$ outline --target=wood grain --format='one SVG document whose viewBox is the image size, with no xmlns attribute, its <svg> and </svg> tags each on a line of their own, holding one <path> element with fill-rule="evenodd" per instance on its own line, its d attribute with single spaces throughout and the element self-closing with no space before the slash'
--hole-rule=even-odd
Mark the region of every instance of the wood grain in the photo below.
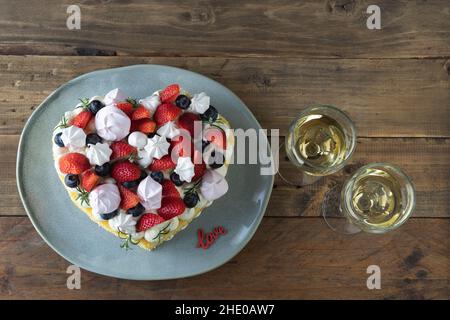
<svg viewBox="0 0 450 320">
<path fill-rule="evenodd" d="M 26 120 L 35 108 L 52 91 L 77 75 L 98 69 L 144 63 L 166 64 L 181 67 L 204 74 L 222 83 L 236 93 L 249 107 L 264 128 L 280 128 L 281 134 L 285 134 L 290 123 L 305 106 L 317 103 L 336 105 L 349 114 L 356 124 L 359 136 L 366 137 L 450 137 L 450 60 L 422 60 L 412 59 L 404 60 L 382 59 L 378 60 L 344 59 L 312 60 L 302 59 L 248 58 L 244 59 L 226 58 L 156 58 L 134 57 L 72 57 L 0 56 L 0 134 L 19 134 Z"/>
<path fill-rule="evenodd" d="M 449 299 L 448 283 L 449 255 L 448 251 L 450 219 L 412 219 L 396 231 L 385 235 L 360 234 L 352 236 L 340 236 L 328 229 L 320 218 L 303 219 L 295 218 L 265 218 L 254 237 L 242 252 L 222 267 L 206 274 L 186 279 L 151 282 L 139 282 L 114 279 L 82 271 L 80 290 L 67 290 L 66 285 L 68 263 L 49 248 L 35 231 L 26 217 L 8 218 L 2 217 L 0 225 L 0 299 L 34 298 L 47 299 L 103 299 L 217 299 L 221 298 L 230 299 L 324 299 L 328 298 L 357 299 Z M 367 267 L 374 264 L 381 267 L 381 290 L 367 290 Z M 227 241 L 226 236 L 218 241 Z"/>
<path fill-rule="evenodd" d="M 306 1 L 284 0 L 280 1 L 264 0 L 239 1 L 217 0 L 178 1 L 174 0 L 80 1 L 81 15 L 81 30 L 70 30 L 66 27 L 67 7 L 75 2 L 68 0 L 63 1 L 51 0 L 43 3 L 37 0 L 15 2 L 13 7 L 8 0 L 2 0 L 0 15 L 0 54 L 86 55 L 232 56 L 274 56 L 360 58 L 390 57 L 394 58 L 450 56 L 450 6 L 447 0 L 412 1 L 404 0 L 391 1 L 381 0 L 375 3 L 381 7 L 382 30 L 368 30 L 366 26 L 367 8 L 374 1 L 364 0 L 346 0 Z"/>
<path fill-rule="evenodd" d="M 358 141 L 357 150 L 350 164 L 343 170 L 336 174 L 325 178 L 312 185 L 300 188 L 286 184 L 277 176 L 266 216 L 320 216 L 320 207 L 325 194 L 331 187 L 347 178 L 359 167 L 370 162 L 387 162 L 397 165 L 406 171 L 412 179 L 416 189 L 417 205 L 413 216 L 422 217 L 450 217 L 450 173 L 448 169 L 450 165 L 450 139 L 414 138 L 360 138 Z M 4 152 L 0 160 L 0 165 L 3 169 L 0 173 L 0 216 L 25 215 L 16 187 L 15 173 L 16 153 L 19 136 L 10 135 L 0 136 L 0 149 Z M 281 171 L 289 177 L 298 173 L 292 169 L 282 155 L 280 165 Z"/>
</svg>

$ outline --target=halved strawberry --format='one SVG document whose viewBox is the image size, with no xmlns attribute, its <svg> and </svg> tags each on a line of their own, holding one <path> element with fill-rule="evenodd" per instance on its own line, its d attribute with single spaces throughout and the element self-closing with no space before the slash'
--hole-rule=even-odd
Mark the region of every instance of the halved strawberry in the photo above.
<svg viewBox="0 0 450 320">
<path fill-rule="evenodd" d="M 200 123 L 200 129 L 201 127 L 201 119 L 199 115 L 197 114 L 192 113 L 188 112 L 185 112 L 179 117 L 178 122 L 178 126 L 183 129 L 187 130 L 190 133 L 191 137 L 194 137 L 194 125 L 195 121 L 199 121 Z"/>
<path fill-rule="evenodd" d="M 158 214 L 166 220 L 168 220 L 181 214 L 185 211 L 186 207 L 183 201 L 180 197 L 163 197 L 161 203 L 161 207 L 157 210 Z"/>
<path fill-rule="evenodd" d="M 130 117 L 132 114 L 134 110 L 133 104 L 129 102 L 120 102 L 116 104 L 116 107 L 123 111 L 126 115 Z"/>
<path fill-rule="evenodd" d="M 134 207 L 138 204 L 140 200 L 137 194 L 136 194 L 130 190 L 120 185 L 118 185 L 119 191 L 121 197 L 120 208 L 124 210 L 127 210 Z"/>
<path fill-rule="evenodd" d="M 67 153 L 59 158 L 58 162 L 60 171 L 63 173 L 70 174 L 79 174 L 86 170 L 90 168 L 90 164 L 88 159 L 87 158 L 87 157 L 82 154 L 78 153 Z"/>
<path fill-rule="evenodd" d="M 162 183 L 162 196 L 165 197 L 180 197 L 180 195 L 175 185 L 172 181 L 165 179 Z"/>
<path fill-rule="evenodd" d="M 205 130 L 204 131 L 204 138 L 219 148 L 225 150 L 226 148 L 226 137 L 225 133 L 222 129 L 215 127 L 211 127 Z"/>
<path fill-rule="evenodd" d="M 143 215 L 142 215 L 138 222 L 136 226 L 136 230 L 137 232 L 141 232 L 146 230 L 165 221 L 162 217 L 154 213 L 147 213 Z"/>
<path fill-rule="evenodd" d="M 171 159 L 171 158 L 170 154 L 164 156 L 160 159 L 157 159 L 155 158 L 148 168 L 151 171 L 161 171 L 166 170 L 173 169 L 177 166 L 176 165 Z"/>
<path fill-rule="evenodd" d="M 82 188 L 89 192 L 96 186 L 100 179 L 100 178 L 94 171 L 90 170 L 86 170 L 81 174 L 80 179 L 80 184 Z"/>
<path fill-rule="evenodd" d="M 92 118 L 93 117 L 92 113 L 88 110 L 83 110 L 85 111 L 82 111 L 72 119 L 71 124 L 78 127 L 83 129 L 87 126 L 89 122 Z"/>
<path fill-rule="evenodd" d="M 206 169 L 206 165 L 203 161 L 201 164 L 194 164 L 194 175 L 191 181 L 196 181 L 202 177 L 205 173 L 207 168 Z"/>
<path fill-rule="evenodd" d="M 143 133 L 147 134 L 154 133 L 156 130 L 156 123 L 150 119 L 139 119 L 141 120 L 132 121 L 132 123 L 135 123 L 137 131 L 143 132 Z"/>
<path fill-rule="evenodd" d="M 138 106 L 133 112 L 131 116 L 131 120 L 137 120 L 150 118 L 151 115 L 149 110 L 147 109 L 143 106 Z"/>
<path fill-rule="evenodd" d="M 179 94 L 180 92 L 180 88 L 178 84 L 171 84 L 161 91 L 159 94 L 161 102 L 165 103 L 166 102 L 174 102 L 176 98 Z"/>
<path fill-rule="evenodd" d="M 112 153 L 110 158 L 113 160 L 117 158 L 124 158 L 136 153 L 136 148 L 135 148 L 131 146 L 127 143 L 123 141 L 114 141 L 110 146 Z"/>
<path fill-rule="evenodd" d="M 158 106 L 158 107 L 155 111 L 153 118 L 156 123 L 158 127 L 163 125 L 169 121 L 175 120 L 182 112 L 182 110 L 174 105 L 170 103 L 165 103 Z"/>
<path fill-rule="evenodd" d="M 140 169 L 137 165 L 127 161 L 123 161 L 125 162 L 119 162 L 114 164 L 112 169 L 111 171 L 111 175 L 117 182 L 121 183 L 130 181 L 134 181 L 140 178 L 141 174 L 141 170 Z"/>
</svg>

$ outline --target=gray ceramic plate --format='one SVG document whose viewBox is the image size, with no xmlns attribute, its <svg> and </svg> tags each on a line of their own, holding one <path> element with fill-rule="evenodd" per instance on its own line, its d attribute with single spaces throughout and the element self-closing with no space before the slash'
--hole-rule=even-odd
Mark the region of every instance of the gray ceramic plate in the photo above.
<svg viewBox="0 0 450 320">
<path fill-rule="evenodd" d="M 151 253 L 138 247 L 126 251 L 120 248 L 121 240 L 108 232 L 100 228 L 72 203 L 58 178 L 53 165 L 51 146 L 52 130 L 65 111 L 73 109 L 79 98 L 105 94 L 111 89 L 119 87 L 128 95 L 134 97 L 143 97 L 171 83 L 178 83 L 190 92 L 207 92 L 212 98 L 212 103 L 231 123 L 233 128 L 260 128 L 258 122 L 241 100 L 224 86 L 204 76 L 188 71 L 171 67 L 155 65 L 137 65 L 127 67 L 97 71 L 83 75 L 72 80 L 55 91 L 36 109 L 25 126 L 19 144 L 17 163 L 17 178 L 19 191 L 25 208 L 34 226 L 46 242 L 58 253 L 72 263 L 92 272 L 120 278 L 143 280 L 170 279 L 190 276 L 206 272 L 225 263 L 238 253 L 248 242 L 256 230 L 262 218 L 270 196 L 274 176 L 263 176 L 259 174 L 260 165 L 231 165 L 227 177 L 231 191 L 208 208 L 183 231 Z M 196 232 L 199 227 L 207 231 L 218 225 L 222 225 L 229 230 L 228 234 L 218 239 L 212 247 L 206 250 L 196 248 Z"/>
</svg>

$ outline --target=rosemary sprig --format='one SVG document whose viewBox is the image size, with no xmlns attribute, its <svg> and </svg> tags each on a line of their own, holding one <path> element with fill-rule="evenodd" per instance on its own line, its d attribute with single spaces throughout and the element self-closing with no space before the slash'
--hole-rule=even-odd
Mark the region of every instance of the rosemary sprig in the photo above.
<svg viewBox="0 0 450 320">
<path fill-rule="evenodd" d="M 158 239 L 158 245 L 160 244 L 161 240 L 161 236 L 168 234 L 171 231 L 166 229 L 170 228 L 169 227 L 171 223 L 169 223 L 169 224 L 159 231 L 158 234 L 151 240 L 155 240 Z"/>
<path fill-rule="evenodd" d="M 82 206 L 84 202 L 87 206 L 90 206 L 89 199 L 89 192 L 88 192 L 84 189 L 79 186 L 78 185 L 76 189 L 78 192 L 78 196 L 77 194 L 76 200 L 80 200 Z"/>
<path fill-rule="evenodd" d="M 199 180 L 195 182 L 192 186 L 185 191 L 185 194 L 197 192 L 197 190 L 201 183 L 202 179 L 199 179 Z"/>
<path fill-rule="evenodd" d="M 82 106 L 78 106 L 77 108 L 87 108 L 89 104 L 89 99 L 87 98 L 80 98 L 78 99 L 82 104 Z"/>
<path fill-rule="evenodd" d="M 127 250 L 125 251 L 132 250 L 132 247 L 130 247 L 130 243 L 131 245 L 135 245 L 139 244 L 140 240 L 136 241 L 132 239 L 132 235 L 130 233 L 129 235 L 119 230 L 118 229 L 118 234 L 119 238 L 123 239 L 124 241 L 120 246 L 120 248 Z"/>
<path fill-rule="evenodd" d="M 54 126 L 54 131 L 60 128 L 64 128 L 68 127 L 68 122 L 67 118 L 63 116 L 59 124 L 55 127 Z"/>
</svg>

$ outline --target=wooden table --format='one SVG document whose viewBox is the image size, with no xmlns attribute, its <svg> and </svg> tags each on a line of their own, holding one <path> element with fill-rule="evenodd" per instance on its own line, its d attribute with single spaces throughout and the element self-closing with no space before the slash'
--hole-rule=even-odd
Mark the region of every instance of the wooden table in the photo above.
<svg viewBox="0 0 450 320">
<path fill-rule="evenodd" d="M 65 299 L 134 298 L 156 299 L 201 298 L 373 299 L 450 299 L 449 279 L 450 183 L 450 4 L 447 0 L 411 1 L 367 1 L 345 0 L 312 1 L 264 0 L 239 1 L 223 0 L 179 1 L 173 0 L 81 1 L 81 30 L 66 29 L 67 7 L 72 1 L 0 1 L 0 233 L 0 298 L 61 298 Z M 289 123 L 304 107 L 313 103 L 325 103 L 340 106 L 356 123 L 359 137 L 357 151 L 350 165 L 340 173 L 305 188 L 290 187 L 277 178 L 268 210 L 255 236 L 242 252 L 225 265 L 204 275 L 173 281 L 141 282 L 118 280 L 82 271 L 82 290 L 67 290 L 66 285 L 68 263 L 49 248 L 35 231 L 24 211 L 16 189 L 15 163 L 18 140 L 24 123 L 39 103 L 54 89 L 77 75 L 93 70 L 141 63 L 167 64 L 195 71 L 217 80 L 235 92 L 249 106 L 264 128 L 280 128 L 283 135 Z M 417 207 L 412 218 L 398 230 L 384 235 L 359 234 L 352 236 L 339 235 L 328 229 L 319 214 L 319 206 L 326 191 L 343 175 L 366 163 L 384 160 L 402 167 L 413 179 L 417 192 Z M 382 30 L 366 29 L 367 8 L 371 3 L 381 6 Z M 381 290 L 368 290 L 366 267 L 379 264 L 382 273 Z"/>
</svg>

